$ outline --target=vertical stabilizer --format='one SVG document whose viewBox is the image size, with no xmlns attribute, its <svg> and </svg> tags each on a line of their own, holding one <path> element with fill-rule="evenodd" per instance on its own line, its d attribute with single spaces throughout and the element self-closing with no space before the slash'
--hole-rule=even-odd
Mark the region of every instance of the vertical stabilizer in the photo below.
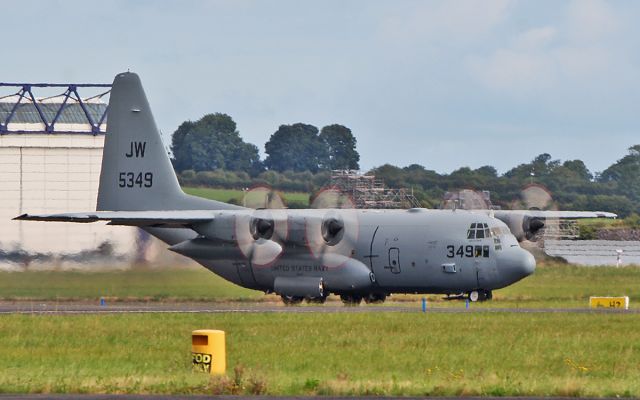
<svg viewBox="0 0 640 400">
<path fill-rule="evenodd" d="M 105 139 L 97 205 L 97 210 L 117 211 L 207 209 L 228 209 L 236 206 L 186 195 L 182 192 L 166 150 L 163 144 L 140 80 L 137 74 L 128 72 L 119 74 L 115 77 L 110 97 L 108 112 L 107 131 Z"/>
</svg>

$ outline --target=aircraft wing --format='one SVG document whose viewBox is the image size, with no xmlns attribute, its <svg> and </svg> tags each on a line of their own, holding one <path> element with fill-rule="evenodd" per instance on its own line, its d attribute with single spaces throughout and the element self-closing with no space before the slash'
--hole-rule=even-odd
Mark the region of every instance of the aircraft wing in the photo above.
<svg viewBox="0 0 640 400">
<path fill-rule="evenodd" d="M 23 214 L 13 219 L 16 220 L 47 221 L 58 222 L 64 222 L 87 223 L 101 221 L 108 221 L 108 225 L 147 226 L 163 226 L 167 227 L 184 226 L 191 224 L 207 222 L 214 220 L 214 211 L 208 210 L 173 210 L 171 211 L 104 211 L 73 213 L 45 214 Z"/>
<path fill-rule="evenodd" d="M 531 218 L 540 218 L 563 219 L 573 219 L 596 218 L 608 218 L 613 219 L 617 218 L 617 214 L 608 212 L 596 211 L 552 211 L 530 210 L 493 210 L 493 215 L 499 219 L 506 218 L 513 215 L 524 216 Z"/>
<path fill-rule="evenodd" d="M 512 233 L 519 241 L 528 240 L 535 240 L 538 232 L 546 226 L 548 220 L 565 220 L 591 218 L 617 218 L 617 214 L 599 211 L 553 211 L 531 210 L 483 210 L 483 212 L 500 220 L 506 224 Z"/>
</svg>

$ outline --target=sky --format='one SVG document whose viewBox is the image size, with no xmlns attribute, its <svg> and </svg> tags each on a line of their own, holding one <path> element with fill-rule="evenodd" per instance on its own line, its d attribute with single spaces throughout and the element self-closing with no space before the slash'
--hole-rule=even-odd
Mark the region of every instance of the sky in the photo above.
<svg viewBox="0 0 640 400">
<path fill-rule="evenodd" d="M 156 119 L 167 143 L 180 123 L 214 112 L 228 113 L 235 120 L 243 140 L 256 144 L 264 155 L 264 144 L 281 124 L 308 123 L 319 127 L 335 123 L 347 125 L 356 137 L 363 171 L 387 163 L 403 167 L 416 163 L 445 174 L 464 166 L 475 168 L 491 164 L 502 173 L 545 152 L 560 160 L 582 159 L 592 172 L 599 172 L 627 154 L 627 148 L 640 142 L 640 23 L 640 2 L 587 0 L 387 1 L 366 0 L 280 1 L 247 0 L 211 1 L 62 1 L 0 0 L 4 17 L 0 29 L 3 45 L 0 82 L 109 83 L 118 72 L 130 70 L 140 75 Z"/>
</svg>

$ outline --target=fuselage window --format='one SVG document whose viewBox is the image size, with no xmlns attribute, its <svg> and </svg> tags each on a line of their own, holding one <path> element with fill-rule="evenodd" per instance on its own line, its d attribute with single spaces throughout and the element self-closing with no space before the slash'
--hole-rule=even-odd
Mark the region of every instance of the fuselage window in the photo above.
<svg viewBox="0 0 640 400">
<path fill-rule="evenodd" d="M 481 257 L 482 255 L 482 246 L 475 246 L 475 252 L 474 256 L 477 257 Z"/>
</svg>

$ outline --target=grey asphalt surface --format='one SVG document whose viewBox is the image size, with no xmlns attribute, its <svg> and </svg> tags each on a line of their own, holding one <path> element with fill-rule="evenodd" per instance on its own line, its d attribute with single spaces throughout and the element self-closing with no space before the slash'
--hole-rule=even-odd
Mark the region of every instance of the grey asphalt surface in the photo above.
<svg viewBox="0 0 640 400">
<path fill-rule="evenodd" d="M 0 399 L 5 400 L 22 399 L 43 400 L 41 399 L 80 400 L 105 400 L 110 399 L 133 400 L 160 399 L 169 399 L 173 400 L 188 399 L 206 399 L 229 400 L 309 400 L 313 399 L 334 400 L 351 400 L 356 398 L 363 400 L 412 400 L 423 399 L 427 397 L 381 397 L 365 396 L 361 397 L 309 396 L 213 396 L 191 395 L 193 396 L 181 395 L 174 396 L 168 395 L 66 395 L 49 395 L 45 394 L 27 395 L 4 395 L 0 394 Z M 442 400 L 467 399 L 470 400 L 518 400 L 541 399 L 536 397 L 432 397 L 433 399 Z M 569 398 L 565 397 L 543 397 L 547 400 L 581 400 L 586 398 L 573 397 Z M 597 398 L 600 400 L 612 400 L 615 398 Z"/>
<path fill-rule="evenodd" d="M 401 303 L 385 305 L 362 305 L 355 307 L 346 307 L 338 303 L 332 303 L 320 305 L 285 306 L 279 303 L 259 302 L 211 303 L 173 303 L 151 302 L 113 302 L 102 305 L 96 302 L 16 301 L 0 301 L 0 314 L 116 314 L 139 313 L 362 313 L 397 312 L 418 313 L 422 312 L 421 306 L 405 305 Z M 462 302 L 459 307 L 428 307 L 426 313 L 607 313 L 636 314 L 640 313 L 640 309 L 623 310 L 619 309 L 561 308 L 514 308 L 484 307 L 480 304 L 472 304 L 467 310 Z"/>
<path fill-rule="evenodd" d="M 63 394 L 59 395 L 40 394 L 30 395 L 4 395 L 0 394 L 0 400 L 12 400 L 16 399 L 39 400 L 45 399 L 62 400 L 106 400 L 110 399 L 129 400 L 139 400 L 162 399 L 172 400 L 193 399 L 239 400 L 309 400 L 313 399 L 332 400 L 351 400 L 355 399 L 366 400 L 414 400 L 427 398 L 429 397 L 375 397 L 371 396 L 355 397 L 320 396 L 316 397 L 308 396 L 209 396 L 195 395 L 191 396 L 183 395 L 178 395 L 174 396 L 168 395 L 76 395 L 72 394 L 68 395 Z M 546 397 L 542 398 L 538 397 L 432 397 L 432 399 L 439 400 L 452 400 L 456 399 L 479 400 L 531 400 L 535 399 L 556 400 L 580 400 L 588 398 L 573 397 L 569 398 L 565 397 Z M 612 400 L 617 398 L 597 398 L 600 400 Z"/>
</svg>

